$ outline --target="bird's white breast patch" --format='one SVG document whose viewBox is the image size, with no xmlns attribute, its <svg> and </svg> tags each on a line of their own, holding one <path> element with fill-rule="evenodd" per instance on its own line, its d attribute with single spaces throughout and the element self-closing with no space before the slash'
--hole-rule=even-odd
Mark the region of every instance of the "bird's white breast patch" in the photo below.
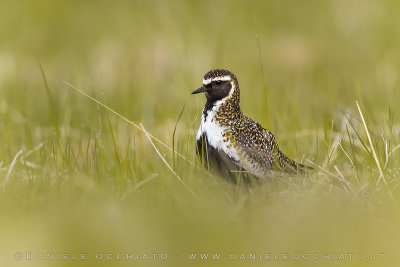
<svg viewBox="0 0 400 267">
<path fill-rule="evenodd" d="M 217 150 L 225 152 L 229 157 L 237 161 L 239 161 L 240 158 L 237 151 L 234 147 L 229 145 L 230 143 L 223 141 L 223 135 L 228 128 L 227 126 L 222 126 L 215 118 L 216 113 L 222 104 L 224 99 L 217 101 L 212 109 L 207 111 L 207 115 L 202 114 L 200 126 L 197 133 L 196 140 L 200 140 L 201 136 L 204 134 L 206 135 L 209 145 L 213 147 Z"/>
</svg>

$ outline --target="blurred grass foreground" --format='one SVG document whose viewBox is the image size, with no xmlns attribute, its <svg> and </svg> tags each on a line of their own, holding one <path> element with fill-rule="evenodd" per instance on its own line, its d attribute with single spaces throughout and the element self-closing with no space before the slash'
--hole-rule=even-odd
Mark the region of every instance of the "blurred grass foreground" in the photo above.
<svg viewBox="0 0 400 267">
<path fill-rule="evenodd" d="M 1 0 L 0 9 L 0 266 L 7 266 L 136 265 L 155 266 L 276 266 L 399 266 L 400 180 L 400 79 L 400 3 L 394 0 L 276 1 L 65 1 L 58 0 L 19 1 Z M 201 169 L 195 154 L 194 140 L 205 98 L 191 96 L 190 92 L 201 85 L 203 75 L 212 68 L 226 68 L 237 74 L 241 88 L 241 104 L 244 112 L 274 133 L 283 151 L 297 160 L 314 167 L 315 171 L 304 177 L 278 178 L 264 185 L 257 185 L 251 195 Z M 169 146 L 172 151 L 153 139 L 154 147 L 142 131 L 76 91 L 63 80 L 105 104 Z"/>
</svg>

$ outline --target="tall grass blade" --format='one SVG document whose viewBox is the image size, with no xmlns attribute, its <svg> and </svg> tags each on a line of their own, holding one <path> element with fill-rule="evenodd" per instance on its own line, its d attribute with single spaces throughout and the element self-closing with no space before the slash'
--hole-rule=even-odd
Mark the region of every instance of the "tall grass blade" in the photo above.
<svg viewBox="0 0 400 267">
<path fill-rule="evenodd" d="M 173 162 L 173 169 L 176 170 L 176 166 L 175 153 L 175 135 L 177 127 L 178 124 L 183 114 L 185 107 L 185 105 L 184 105 L 176 121 L 173 132 L 172 139 L 172 146 L 173 158 L 172 156 Z"/>
<path fill-rule="evenodd" d="M 378 168 L 380 174 L 378 179 L 377 184 L 378 185 L 381 179 L 382 179 L 385 184 L 386 186 L 387 184 L 387 182 L 384 175 L 381 167 L 380 162 L 376 154 L 375 149 L 373 145 L 372 140 L 370 136 L 368 128 L 364 118 L 363 114 L 359 105 L 358 101 L 356 101 L 356 104 L 364 126 L 367 136 L 370 146 L 373 157 Z"/>
<path fill-rule="evenodd" d="M 39 66 L 44 84 L 48 98 L 50 106 L 51 114 L 52 119 L 56 133 L 59 138 L 60 134 L 60 131 L 58 121 L 58 110 L 56 105 L 55 104 L 50 88 L 49 88 L 46 76 L 44 70 L 42 66 L 39 61 Z"/>
</svg>

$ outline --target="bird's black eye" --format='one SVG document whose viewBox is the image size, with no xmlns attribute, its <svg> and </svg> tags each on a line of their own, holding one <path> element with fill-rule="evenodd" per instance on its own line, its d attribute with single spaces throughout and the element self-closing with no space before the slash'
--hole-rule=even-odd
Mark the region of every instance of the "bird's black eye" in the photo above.
<svg viewBox="0 0 400 267">
<path fill-rule="evenodd" d="M 218 80 L 216 81 L 215 82 L 216 85 L 221 85 L 222 83 L 222 81 L 220 80 Z"/>
</svg>

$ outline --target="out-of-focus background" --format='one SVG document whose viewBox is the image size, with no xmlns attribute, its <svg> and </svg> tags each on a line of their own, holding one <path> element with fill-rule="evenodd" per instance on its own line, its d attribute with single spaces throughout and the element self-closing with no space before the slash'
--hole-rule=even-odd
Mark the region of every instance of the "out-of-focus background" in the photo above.
<svg viewBox="0 0 400 267">
<path fill-rule="evenodd" d="M 0 266 L 145 265 L 150 266 L 268 266 L 394 266 L 399 264 L 399 177 L 400 159 L 399 134 L 400 4 L 395 0 L 275 1 L 64 1 L 57 0 L 16 1 L 1 0 L 0 5 Z M 251 195 L 239 186 L 232 186 L 202 169 L 195 155 L 194 139 L 205 98 L 190 92 L 201 86 L 203 74 L 214 68 L 226 68 L 236 74 L 240 83 L 242 111 L 274 133 L 283 151 L 293 158 L 316 169 L 306 176 L 277 178 L 264 185 L 256 185 Z M 153 146 L 140 130 L 73 89 L 66 81 L 108 106 L 155 137 Z M 221 259 L 212 259 L 218 252 Z"/>
</svg>

